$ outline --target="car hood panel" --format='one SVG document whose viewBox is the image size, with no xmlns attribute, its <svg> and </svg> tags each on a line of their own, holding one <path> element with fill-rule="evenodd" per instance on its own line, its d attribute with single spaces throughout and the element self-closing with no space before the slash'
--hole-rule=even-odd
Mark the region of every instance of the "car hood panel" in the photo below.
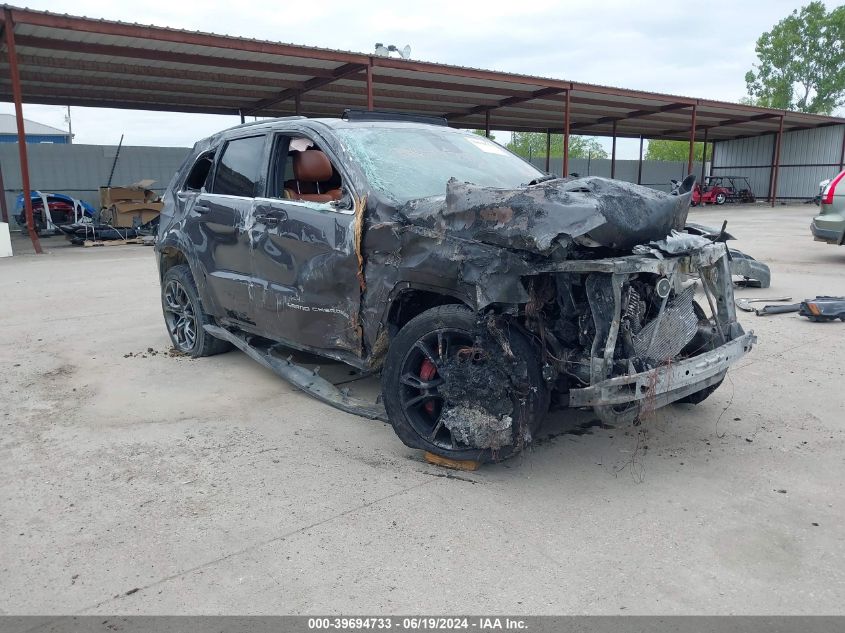
<svg viewBox="0 0 845 633">
<path fill-rule="evenodd" d="M 584 237 L 598 245 L 618 250 L 629 250 L 635 245 L 663 238 L 673 229 L 684 229 L 691 194 L 673 195 L 625 182 L 597 177 L 579 177 L 554 180 L 514 189 L 482 187 L 452 179 L 447 184 L 446 195 L 414 200 L 403 205 L 398 211 L 409 222 L 465 239 L 546 255 L 575 238 Z"/>
</svg>

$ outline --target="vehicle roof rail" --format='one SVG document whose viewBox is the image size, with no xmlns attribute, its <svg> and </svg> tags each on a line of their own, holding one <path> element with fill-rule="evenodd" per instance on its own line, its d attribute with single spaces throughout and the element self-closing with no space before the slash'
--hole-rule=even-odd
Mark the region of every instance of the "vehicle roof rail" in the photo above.
<svg viewBox="0 0 845 633">
<path fill-rule="evenodd" d="M 448 126 L 448 120 L 444 117 L 429 116 L 419 114 L 379 110 L 345 109 L 341 118 L 350 121 L 381 121 L 412 122 L 423 123 L 442 126 Z"/>
<path fill-rule="evenodd" d="M 233 127 L 237 128 L 241 128 L 255 126 L 263 124 L 271 124 L 280 121 L 299 120 L 307 118 L 307 117 L 296 115 L 292 116 L 270 118 L 266 119 L 262 119 L 255 121 L 245 122 Z"/>
</svg>

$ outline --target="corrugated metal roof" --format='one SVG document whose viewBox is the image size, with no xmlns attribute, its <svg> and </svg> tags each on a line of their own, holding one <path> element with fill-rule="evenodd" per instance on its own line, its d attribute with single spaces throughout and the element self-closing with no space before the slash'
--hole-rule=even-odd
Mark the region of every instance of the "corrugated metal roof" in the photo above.
<svg viewBox="0 0 845 633">
<path fill-rule="evenodd" d="M 68 136 L 68 132 L 64 130 L 59 129 L 24 118 L 24 126 L 26 134 L 30 135 L 51 136 Z M 17 134 L 17 127 L 16 116 L 9 114 L 0 114 L 0 134 L 4 135 L 13 134 Z"/>
<path fill-rule="evenodd" d="M 567 99 L 572 134 L 632 136 L 688 139 L 694 109 L 697 139 L 719 140 L 777 132 L 782 116 L 785 130 L 812 128 L 845 123 L 845 119 L 776 110 L 689 97 L 631 90 L 488 70 L 382 57 L 352 52 L 49 13 L 4 5 L 0 19 L 13 21 L 24 102 L 194 112 L 283 116 L 299 112 L 307 116 L 337 116 L 346 108 L 368 107 L 367 74 L 371 68 L 373 101 L 375 108 L 446 116 L 454 127 L 484 128 L 489 113 L 491 127 L 505 130 L 562 132 Z M 0 53 L 0 98 L 11 100 L 8 53 Z"/>
</svg>

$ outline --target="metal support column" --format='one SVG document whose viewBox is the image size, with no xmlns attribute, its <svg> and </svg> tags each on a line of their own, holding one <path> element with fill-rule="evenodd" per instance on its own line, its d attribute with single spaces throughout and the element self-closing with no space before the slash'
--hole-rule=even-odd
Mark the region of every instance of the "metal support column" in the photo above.
<svg viewBox="0 0 845 633">
<path fill-rule="evenodd" d="M 245 123 L 245 116 L 243 110 L 238 109 L 240 110 L 239 111 L 240 123 L 243 124 Z"/>
<path fill-rule="evenodd" d="M 693 169 L 696 127 L 697 106 L 693 104 L 691 115 L 691 122 L 689 146 L 687 175 L 688 174 L 692 173 Z"/>
<path fill-rule="evenodd" d="M 295 110 L 295 114 L 298 116 L 301 115 L 301 93 L 297 93 L 294 97 Z"/>
<path fill-rule="evenodd" d="M 616 150 L 617 138 L 616 134 L 617 130 L 617 122 L 614 120 L 612 124 L 612 142 L 611 165 L 611 169 L 610 178 L 613 179 L 615 178 L 616 161 Z"/>
<path fill-rule="evenodd" d="M 374 108 L 373 81 L 373 64 L 371 59 L 366 69 L 366 81 L 367 103 L 367 109 L 371 112 Z"/>
<path fill-rule="evenodd" d="M 708 132 L 708 128 L 705 127 L 704 131 L 703 148 L 702 156 L 701 175 L 700 183 L 703 184 L 705 177 L 706 160 L 707 156 Z"/>
<path fill-rule="evenodd" d="M 710 160 L 711 166 L 711 176 L 713 172 L 713 168 L 715 167 L 715 156 L 717 147 L 717 143 L 718 142 L 714 141 L 710 144 L 712 145 L 711 152 L 711 156 Z"/>
<path fill-rule="evenodd" d="M 842 128 L 843 133 L 843 137 L 840 155 L 839 167 L 840 171 L 845 169 L 845 125 L 843 125 Z"/>
<path fill-rule="evenodd" d="M 644 139 L 642 135 L 640 135 L 639 140 L 638 170 L 637 181 L 637 185 L 642 184 L 642 177 L 643 155 L 643 145 Z"/>
<path fill-rule="evenodd" d="M 7 52 L 15 111 L 17 129 L 20 165 L 26 221 L 29 233 L 35 252 L 41 254 L 42 250 L 34 222 L 31 195 L 28 160 L 24 122 L 22 108 L 22 95 L 15 42 L 14 31 L 14 23 L 12 19 L 12 13 L 10 9 L 5 9 L 5 23 L 4 28 Z"/>
<path fill-rule="evenodd" d="M 562 148 L 563 152 L 563 159 L 562 176 L 567 177 L 569 173 L 569 147 L 570 125 L 570 95 L 571 89 L 566 89 L 565 93 L 565 116 L 564 121 L 563 144 Z"/>
<path fill-rule="evenodd" d="M 485 112 L 485 136 L 490 139 L 490 111 L 488 108 Z"/>
<path fill-rule="evenodd" d="M 773 155 L 772 172 L 770 195 L 771 206 L 774 207 L 776 197 L 780 162 L 780 158 L 782 139 L 784 124 L 784 115 L 780 116 L 779 128 L 775 142 L 775 150 Z"/>
<path fill-rule="evenodd" d="M 550 169 L 550 161 L 551 139 L 551 134 L 550 130 L 547 130 L 546 137 L 546 152 L 545 167 L 545 171 L 548 173 Z"/>
</svg>

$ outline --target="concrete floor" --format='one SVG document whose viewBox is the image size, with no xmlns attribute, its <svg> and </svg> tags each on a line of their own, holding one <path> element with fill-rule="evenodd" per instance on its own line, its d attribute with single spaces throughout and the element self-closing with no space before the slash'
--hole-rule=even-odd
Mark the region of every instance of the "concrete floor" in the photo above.
<svg viewBox="0 0 845 633">
<path fill-rule="evenodd" d="M 44 241 L 49 255 L 19 255 L 0 262 L 0 613 L 196 613 L 281 614 L 285 613 L 760 614 L 845 614 L 845 435 L 843 431 L 845 322 L 816 324 L 794 314 L 762 318 L 742 313 L 742 323 L 759 334 L 759 347 L 731 371 L 722 388 L 703 404 L 663 408 L 636 428 L 590 428 L 590 413 L 554 414 L 537 445 L 519 458 L 456 477 L 423 462 L 419 453 L 403 447 L 389 426 L 339 412 L 306 397 L 238 352 L 200 360 L 169 357 L 152 249 L 141 245 L 83 250 L 54 237 Z M 845 249 L 813 242 L 807 228 L 815 206 L 733 207 L 692 211 L 691 220 L 716 225 L 726 216 L 740 248 L 772 265 L 774 286 L 767 290 L 737 290 L 737 297 L 845 295 Z M 26 252 L 26 242 L 17 237 L 15 248 Z"/>
</svg>

